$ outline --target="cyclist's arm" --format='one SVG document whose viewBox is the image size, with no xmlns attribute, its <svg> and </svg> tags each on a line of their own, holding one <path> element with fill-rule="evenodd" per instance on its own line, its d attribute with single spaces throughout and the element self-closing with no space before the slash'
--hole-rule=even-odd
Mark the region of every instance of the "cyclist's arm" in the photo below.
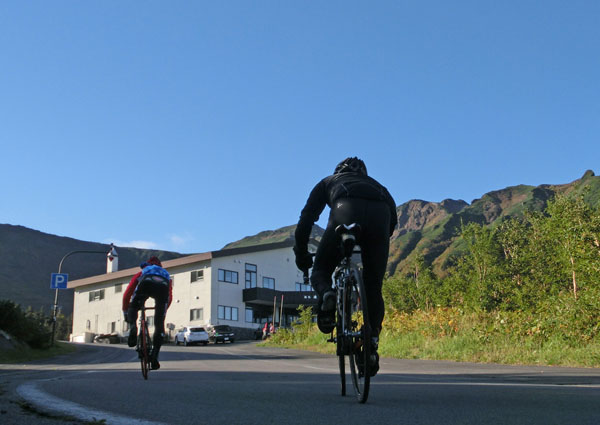
<svg viewBox="0 0 600 425">
<path fill-rule="evenodd" d="M 384 187 L 383 188 L 385 193 L 386 201 L 390 209 L 391 216 L 390 225 L 390 236 L 392 235 L 398 223 L 398 219 L 397 215 L 396 206 L 395 202 L 392 196 L 390 195 L 388 190 Z"/>
<path fill-rule="evenodd" d="M 391 220 L 390 223 L 390 236 L 392 235 L 398 223 L 398 219 L 396 207 L 396 206 L 392 199 L 392 203 L 390 205 Z"/>
<path fill-rule="evenodd" d="M 305 205 L 301 213 L 299 221 L 295 231 L 295 244 L 298 250 L 307 251 L 308 243 L 313 224 L 317 221 L 327 202 L 327 191 L 325 181 L 323 180 L 313 188 Z"/>
<path fill-rule="evenodd" d="M 142 270 L 132 277 L 132 278 L 125 291 L 123 295 L 122 305 L 122 309 L 125 313 L 128 310 L 129 304 L 132 296 L 137 286 L 138 280 L 142 273 Z"/>
</svg>

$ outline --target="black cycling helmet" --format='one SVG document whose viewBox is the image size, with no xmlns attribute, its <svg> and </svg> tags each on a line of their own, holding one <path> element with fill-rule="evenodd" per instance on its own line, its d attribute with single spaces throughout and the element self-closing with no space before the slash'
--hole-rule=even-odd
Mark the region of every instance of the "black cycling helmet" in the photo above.
<svg viewBox="0 0 600 425">
<path fill-rule="evenodd" d="M 363 161 L 356 157 L 348 157 L 337 165 L 333 173 L 336 174 L 347 172 L 356 172 L 362 174 L 367 175 L 367 170 L 365 165 Z"/>
</svg>

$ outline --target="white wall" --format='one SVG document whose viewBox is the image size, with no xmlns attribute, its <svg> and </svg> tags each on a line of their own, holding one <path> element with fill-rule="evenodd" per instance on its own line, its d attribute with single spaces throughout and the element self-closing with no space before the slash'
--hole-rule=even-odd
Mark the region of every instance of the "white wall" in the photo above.
<svg viewBox="0 0 600 425">
<path fill-rule="evenodd" d="M 124 318 L 121 310 L 122 306 L 122 297 L 129 281 L 122 280 L 111 280 L 101 284 L 92 285 L 76 289 L 74 295 L 73 330 L 73 335 L 80 335 L 86 332 L 90 332 L 101 334 L 110 332 L 110 322 L 116 322 L 116 329 L 118 333 L 122 333 Z M 89 297 L 90 292 L 99 290 L 104 288 L 104 299 L 90 302 Z M 115 292 L 115 284 L 122 283 L 121 292 Z M 88 330 L 87 326 L 88 319 L 90 326 Z"/>
<path fill-rule="evenodd" d="M 263 277 L 275 278 L 275 290 L 282 291 L 295 291 L 295 282 L 303 282 L 302 273 L 296 268 L 294 254 L 291 247 L 273 250 L 254 252 L 227 257 L 219 257 L 212 260 L 212 283 L 213 287 L 212 300 L 213 309 L 209 320 L 211 324 L 227 324 L 232 326 L 254 328 L 258 325 L 245 321 L 245 306 L 242 293 L 245 288 L 245 267 L 246 263 L 257 265 L 257 287 L 263 287 Z M 238 307 L 238 321 L 218 319 L 218 305 Z M 238 285 L 218 281 L 218 268 L 238 272 Z"/>
<path fill-rule="evenodd" d="M 173 278 L 173 300 L 170 307 L 167 312 L 165 324 L 170 323 L 174 324 L 176 330 L 189 324 L 204 325 L 210 316 L 211 308 L 210 300 L 211 294 L 211 272 L 210 261 L 204 261 L 168 270 Z M 190 309 L 203 308 L 203 319 L 190 322 Z M 191 271 L 204 270 L 204 276 L 202 280 L 191 282 Z"/>
<path fill-rule="evenodd" d="M 243 291 L 245 287 L 245 263 L 257 265 L 257 286 L 262 288 L 263 276 L 275 278 L 275 289 L 281 291 L 294 291 L 296 282 L 303 282 L 302 273 L 296 268 L 292 248 L 288 247 L 273 250 L 248 253 L 225 257 L 219 257 L 204 261 L 168 269 L 174 282 L 172 303 L 166 314 L 165 325 L 172 322 L 176 330 L 189 324 L 205 325 L 210 324 L 227 324 L 237 327 L 257 328 L 257 324 L 245 322 L 245 305 L 243 301 Z M 123 326 L 122 301 L 123 294 L 132 276 L 118 280 L 109 280 L 103 283 L 76 288 L 74 300 L 73 335 L 80 335 L 85 332 L 106 333 L 110 331 L 109 324 L 116 321 L 117 332 L 121 335 L 125 335 Z M 238 308 L 238 321 L 226 320 L 218 318 L 218 305 Z M 238 284 L 218 282 L 218 268 L 238 272 Z M 89 292 L 105 288 L 105 299 L 98 301 L 89 302 Z M 203 320 L 190 322 L 190 309 L 203 308 Z M 190 283 L 191 271 L 204 270 L 204 279 Z M 115 293 L 115 286 L 118 282 L 123 284 L 121 292 Z M 152 306 L 154 302 L 150 299 L 146 305 Z M 90 329 L 85 328 L 89 319 Z"/>
</svg>

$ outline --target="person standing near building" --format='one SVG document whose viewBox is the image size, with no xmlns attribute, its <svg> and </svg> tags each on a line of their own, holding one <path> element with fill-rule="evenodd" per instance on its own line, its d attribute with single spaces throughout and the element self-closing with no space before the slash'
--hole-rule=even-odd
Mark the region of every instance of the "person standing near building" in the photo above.
<svg viewBox="0 0 600 425">
<path fill-rule="evenodd" d="M 138 312 L 142 307 L 148 298 L 153 298 L 155 302 L 153 345 L 151 356 L 151 368 L 155 370 L 160 368 L 160 364 L 158 360 L 158 356 L 165 332 L 164 325 L 166 312 L 172 301 L 172 280 L 169 274 L 162 266 L 160 261 L 157 257 L 153 256 L 140 266 L 142 270 L 133 276 L 123 295 L 122 308 L 126 320 L 130 327 L 130 331 L 128 339 L 128 347 L 134 347 L 137 342 L 137 324 Z"/>
</svg>

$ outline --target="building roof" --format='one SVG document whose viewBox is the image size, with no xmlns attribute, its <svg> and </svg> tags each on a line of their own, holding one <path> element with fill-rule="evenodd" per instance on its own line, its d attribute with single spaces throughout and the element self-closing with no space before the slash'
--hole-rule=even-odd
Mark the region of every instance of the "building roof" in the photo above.
<svg viewBox="0 0 600 425">
<path fill-rule="evenodd" d="M 223 257 L 278 249 L 291 247 L 295 244 L 292 239 L 281 242 L 226 249 L 215 251 L 211 251 L 204 253 L 194 254 L 163 262 L 163 267 L 167 269 L 213 259 Z M 133 277 L 136 273 L 140 271 L 139 267 L 134 267 L 113 272 L 89 277 L 68 282 L 68 288 L 71 289 L 89 285 L 96 284 L 112 280 L 116 280 Z"/>
</svg>

